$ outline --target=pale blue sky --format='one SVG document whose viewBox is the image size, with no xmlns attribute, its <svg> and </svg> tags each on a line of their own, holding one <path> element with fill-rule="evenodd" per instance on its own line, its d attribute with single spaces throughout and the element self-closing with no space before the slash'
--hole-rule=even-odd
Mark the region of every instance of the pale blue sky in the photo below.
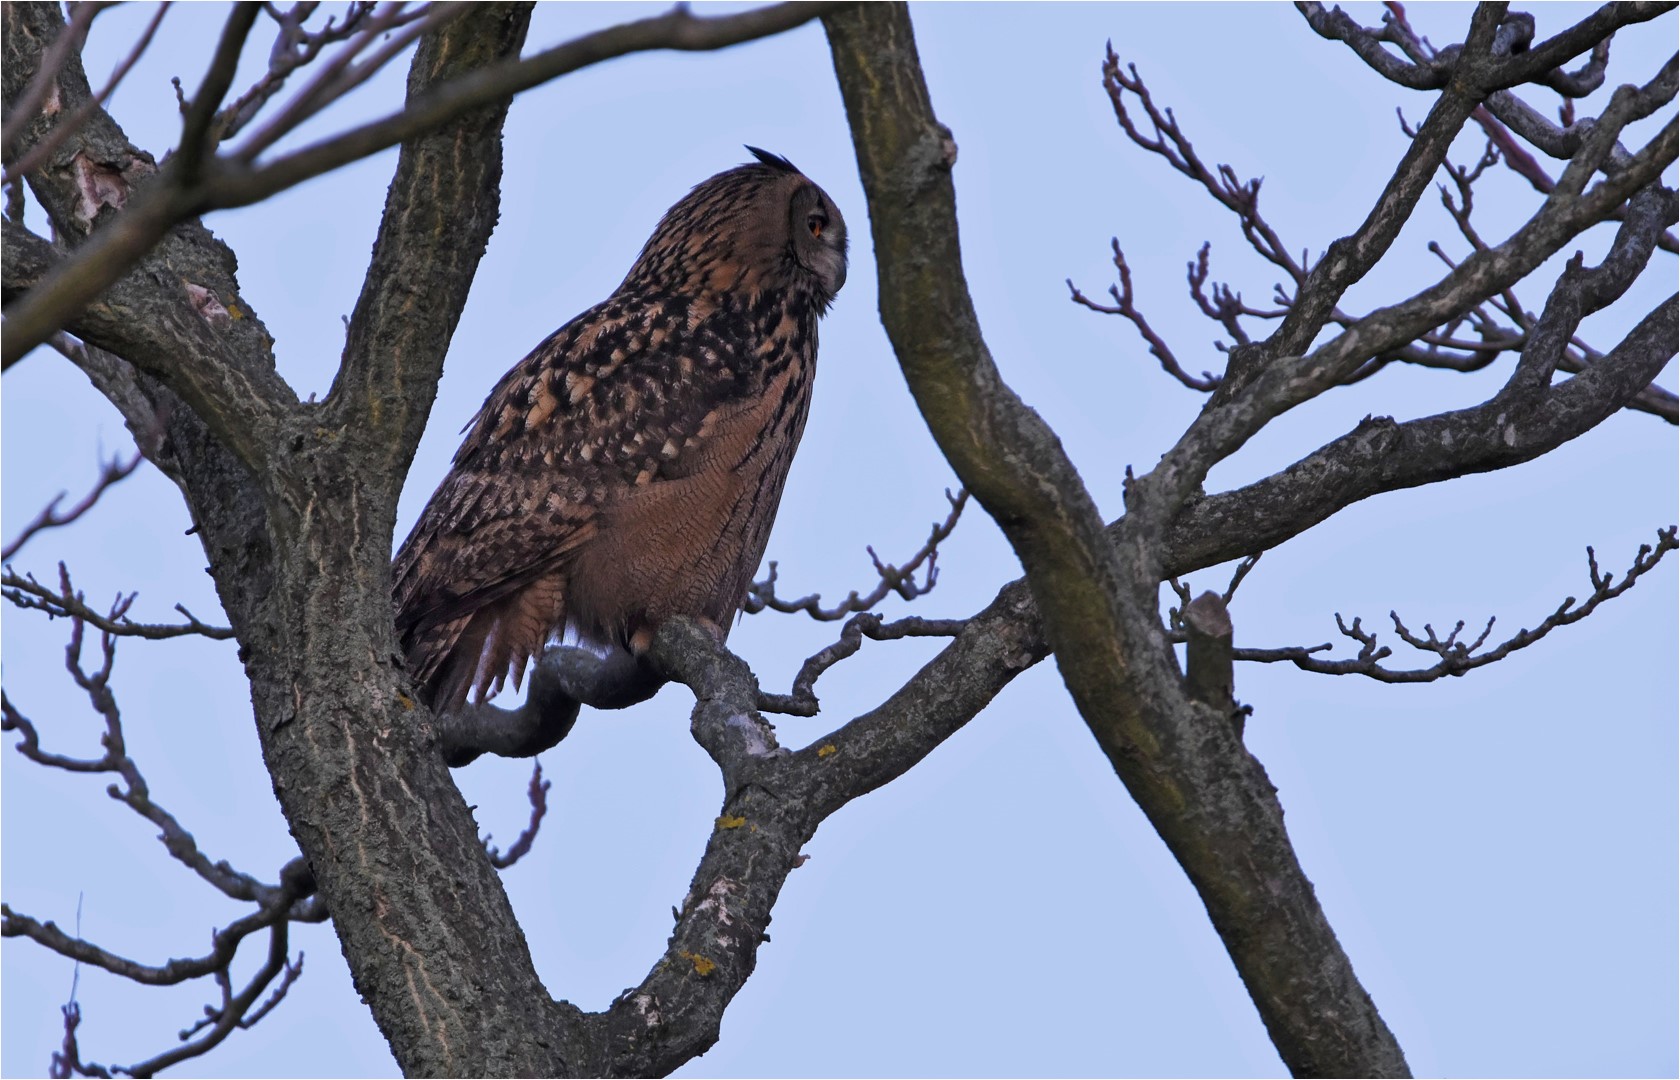
<svg viewBox="0 0 1680 1080">
<path fill-rule="evenodd" d="M 1422 688 L 1240 666 L 1237 694 L 1255 707 L 1247 739 L 1278 787 L 1299 854 L 1355 966 L 1420 1075 L 1674 1075 L 1676 1071 L 1676 577 L 1671 563 L 1587 620 L 1495 666 Z M 1197 898 L 1115 778 L 1045 663 L 910 774 L 826 822 L 784 890 L 757 971 L 726 1016 L 720 1043 L 684 1075 L 1270 1075 L 1283 1069 Z M 1431 98 L 1386 84 L 1282 5 L 917 6 L 913 17 L 936 111 L 953 130 L 965 267 L 988 342 L 1006 379 L 1054 425 L 1105 514 L 1118 514 L 1123 466 L 1150 467 L 1201 402 L 1162 374 L 1128 325 L 1072 306 L 1063 279 L 1099 296 L 1111 281 L 1109 236 L 1126 246 L 1140 303 L 1191 370 L 1219 369 L 1213 326 L 1187 300 L 1183 264 L 1212 239 L 1215 275 L 1261 303 L 1276 279 L 1244 245 L 1229 214 L 1120 134 L 1098 80 L 1105 39 L 1138 68 L 1208 159 L 1266 179 L 1261 206 L 1290 246 L 1317 251 L 1358 223 L 1405 146 L 1393 109 L 1420 119 Z M 787 155 L 831 193 L 853 229 L 852 275 L 825 325 L 812 417 L 770 546 L 789 594 L 868 586 L 867 544 L 896 560 L 917 548 L 953 480 L 912 407 L 877 318 L 866 212 L 823 34 L 813 26 L 721 54 L 637 56 L 583 72 L 518 98 L 508 119 L 503 211 L 455 341 L 403 504 L 400 538 L 446 468 L 465 423 L 497 376 L 552 329 L 612 290 L 662 211 L 697 181 L 743 160 L 745 142 Z M 1240 644 L 1311 644 L 1335 638 L 1334 611 L 1386 629 L 1388 610 L 1439 627 L 1498 615 L 1495 637 L 1532 624 L 1587 586 L 1584 546 L 1617 574 L 1678 508 L 1674 427 L 1626 413 L 1538 463 L 1359 504 L 1261 560 L 1233 607 Z M 687 694 L 675 687 L 630 713 L 591 714 L 544 760 L 553 808 L 533 855 L 504 875 L 541 973 L 554 994 L 599 1009 L 657 960 L 719 803 L 717 771 L 687 734 Z M 211 928 L 244 913 L 169 860 L 144 821 L 102 795 L 105 779 L 52 774 L 5 754 L 3 897 L 18 910 L 71 925 L 105 946 L 149 962 L 205 951 Z M 268 879 L 295 852 L 259 761 L 246 688 L 231 643 L 122 643 L 114 679 L 130 742 L 155 794 L 212 854 Z M 305 396 L 329 385 L 395 157 L 389 153 L 208 224 L 240 254 L 243 292 L 275 335 L 281 372 Z M 81 526 L 27 547 L 16 566 L 46 576 L 63 557 L 91 598 L 138 588 L 137 618 L 161 622 L 177 601 L 210 620 L 218 609 L 178 493 L 153 469 L 116 488 Z M 385 1074 L 395 1069 L 326 927 L 296 928 L 306 973 L 273 1016 L 172 1076 Z M 4 376 L 4 535 L 58 491 L 86 488 L 97 452 L 131 445 L 116 416 L 66 363 L 43 353 Z M 1470 377 L 1398 368 L 1300 408 L 1213 472 L 1211 490 L 1263 476 L 1376 413 L 1409 419 L 1484 400 L 1509 368 Z M 213 996 L 209 984 L 155 991 L 82 970 L 83 1054 L 116 1065 L 160 1052 Z M 61 670 L 66 625 L 5 613 L 6 692 L 56 750 L 94 755 L 97 722 Z M 223 6 L 172 10 L 159 41 L 113 103 L 131 138 L 161 154 L 178 134 L 169 75 L 197 81 Z M 26 942 L 6 942 L 0 1072 L 40 1074 L 56 1044 L 72 965 Z M 887 696 L 938 644 L 871 644 L 822 682 L 823 718 L 778 722 L 784 741 L 799 746 Z M 910 610 L 944 618 L 971 614 L 1020 568 L 978 508 L 942 551 L 940 586 Z M 1364 311 L 1438 276 L 1427 240 L 1464 250 L 1433 199 L 1345 307 Z M 767 614 L 746 619 L 730 642 L 777 689 L 837 627 Z M 485 829 L 505 845 L 523 825 L 526 763 L 486 760 L 456 774 Z M 1674 15 L 1616 39 L 1611 81 L 1646 81 L 1674 50 Z M 1601 349 L 1673 289 L 1673 257 L 1660 252 L 1647 280 L 1583 330 Z M 533 48 L 658 6 L 549 5 L 536 13 Z M 87 54 L 97 83 L 148 13 L 138 3 L 101 16 Z M 1483 234 L 1502 238 L 1534 204 L 1500 173 L 1478 201 Z M 1439 44 L 1461 38 L 1467 7 L 1431 4 L 1411 16 Z M 314 131 L 393 107 L 402 83 L 395 73 Z M 1545 35 L 1592 10 L 1560 3 L 1535 9 Z M 1522 294 L 1538 310 L 1556 262 Z M 1611 234 L 1601 227 L 1580 245 L 1596 260 Z M 1193 576 L 1195 588 L 1225 586 L 1219 570 Z"/>
</svg>

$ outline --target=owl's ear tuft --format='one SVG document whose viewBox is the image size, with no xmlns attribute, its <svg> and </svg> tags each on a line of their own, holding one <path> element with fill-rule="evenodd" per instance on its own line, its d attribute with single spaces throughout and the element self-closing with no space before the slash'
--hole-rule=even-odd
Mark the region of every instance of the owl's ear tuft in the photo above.
<svg viewBox="0 0 1680 1080">
<path fill-rule="evenodd" d="M 792 173 L 797 173 L 801 171 L 786 158 L 747 144 L 745 148 L 760 162 L 775 169 Z"/>
</svg>

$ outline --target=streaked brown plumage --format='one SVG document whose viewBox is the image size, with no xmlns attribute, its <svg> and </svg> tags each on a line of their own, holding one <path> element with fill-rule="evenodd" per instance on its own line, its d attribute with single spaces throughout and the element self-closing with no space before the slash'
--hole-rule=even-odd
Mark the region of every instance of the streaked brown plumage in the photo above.
<svg viewBox="0 0 1680 1080">
<path fill-rule="evenodd" d="M 817 348 L 817 321 L 845 280 L 845 222 L 825 193 L 784 159 L 749 147 L 759 160 L 707 179 L 667 212 L 615 294 L 560 328 L 503 377 L 487 399 L 447 474 L 397 555 L 393 569 L 397 631 L 410 669 L 434 708 L 445 712 L 498 691 L 510 673 L 517 688 L 527 662 L 568 625 L 588 640 L 644 652 L 661 622 L 677 614 L 704 618 L 726 634 L 760 561 L 809 405 Z"/>
</svg>

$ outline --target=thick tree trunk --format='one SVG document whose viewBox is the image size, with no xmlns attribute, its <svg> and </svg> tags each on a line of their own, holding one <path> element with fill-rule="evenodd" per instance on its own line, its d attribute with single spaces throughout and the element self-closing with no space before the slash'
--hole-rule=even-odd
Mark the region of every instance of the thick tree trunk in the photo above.
<svg viewBox="0 0 1680 1080">
<path fill-rule="evenodd" d="M 481 848 L 473 819 L 433 745 L 429 715 L 414 702 L 391 629 L 389 553 L 400 482 L 431 403 L 443 355 L 498 212 L 503 106 L 472 115 L 404 145 L 363 295 L 354 316 L 341 375 L 326 402 L 297 409 L 284 459 L 262 481 L 273 567 L 273 591 L 238 617 L 263 749 L 281 804 L 330 911 L 354 979 L 406 1075 L 539 1075 L 565 1072 L 553 1002 L 538 978 L 500 880 Z M 410 98 L 437 82 L 519 52 L 529 15 L 529 5 L 482 5 L 424 38 L 410 73 Z"/>
<path fill-rule="evenodd" d="M 1195 885 L 1284 1060 L 1296 1075 L 1409 1076 L 1404 1056 L 1338 943 L 1289 842 L 1275 790 L 1224 710 L 1193 700 L 1159 631 L 1157 593 L 1165 538 L 1120 525 L 1119 542 L 1111 547 L 1082 481 L 1048 426 L 1004 384 L 982 339 L 962 274 L 951 170 L 957 159 L 957 142 L 933 114 L 905 5 L 879 3 L 824 17 L 866 191 L 878 264 L 882 318 L 913 394 L 937 442 L 965 484 L 998 523 L 1021 559 L 1062 676 L 1098 744 Z"/>
</svg>

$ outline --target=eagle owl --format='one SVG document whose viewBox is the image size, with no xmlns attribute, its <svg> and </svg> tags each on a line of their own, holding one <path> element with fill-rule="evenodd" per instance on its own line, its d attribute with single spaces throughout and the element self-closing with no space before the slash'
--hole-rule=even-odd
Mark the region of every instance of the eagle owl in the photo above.
<svg viewBox="0 0 1680 1080">
<path fill-rule="evenodd" d="M 757 161 L 721 173 L 701 183 L 667 212 L 614 294 L 562 326 L 502 377 L 469 427 L 471 431 L 393 563 L 395 622 L 409 669 L 434 709 L 446 713 L 496 693 L 510 674 L 517 689 L 527 662 L 570 625 L 585 641 L 645 653 L 662 621 L 677 615 L 697 616 L 726 635 L 760 562 L 809 406 L 816 358 L 818 321 L 845 281 L 847 240 L 844 219 L 825 192 L 785 159 L 749 146 Z"/>
</svg>

